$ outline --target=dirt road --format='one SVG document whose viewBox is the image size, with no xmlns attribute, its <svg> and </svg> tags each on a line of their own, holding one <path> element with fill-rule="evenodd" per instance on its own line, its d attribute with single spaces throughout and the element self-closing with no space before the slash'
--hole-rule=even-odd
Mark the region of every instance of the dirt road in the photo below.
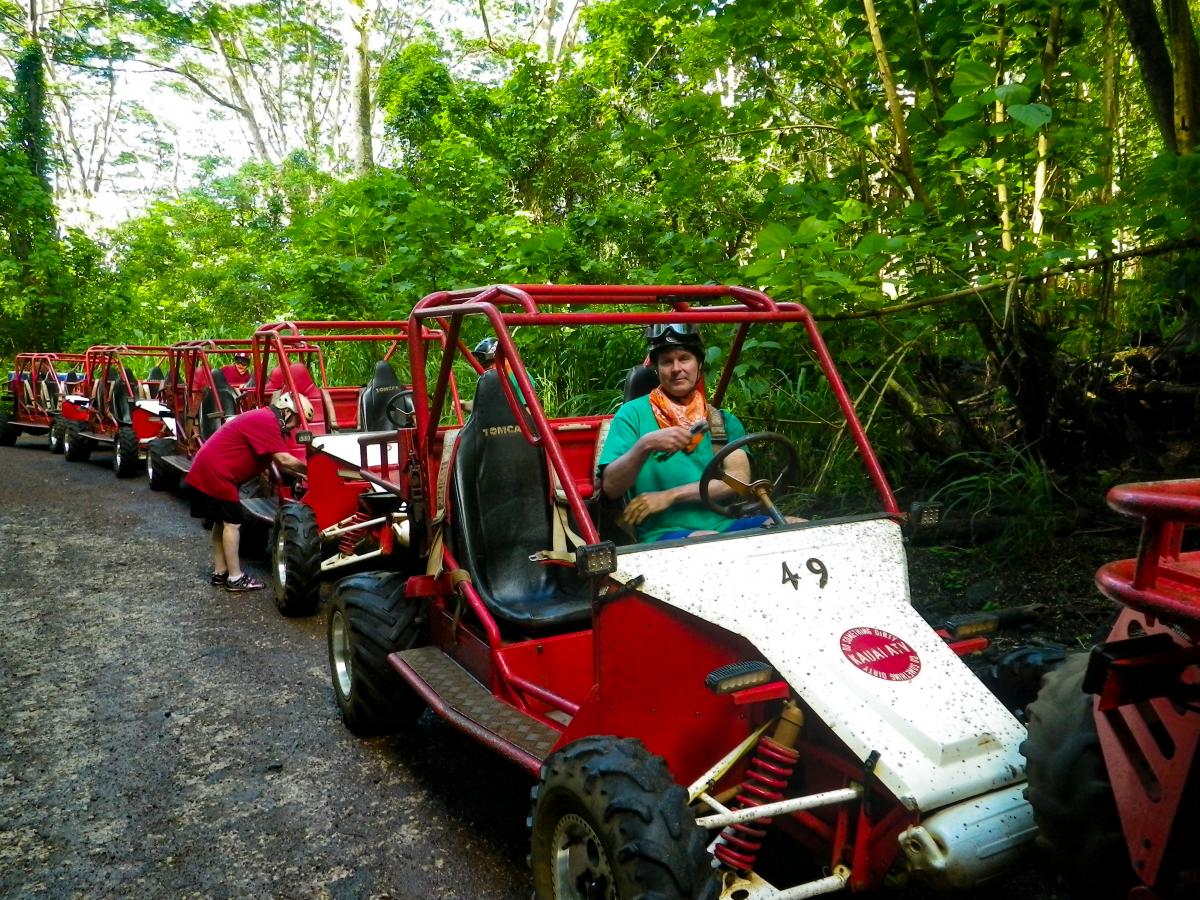
<svg viewBox="0 0 1200 900">
<path fill-rule="evenodd" d="M 526 777 L 428 716 L 407 747 L 388 739 L 358 741 L 343 728 L 333 702 L 325 658 L 324 618 L 282 620 L 267 594 L 231 595 L 208 586 L 206 537 L 178 497 L 150 492 L 143 480 L 117 481 L 102 454 L 83 464 L 52 457 L 30 436 L 0 451 L 0 603 L 4 610 L 0 662 L 0 897 L 366 897 L 527 898 L 530 892 L 524 828 L 529 784 Z"/>
<path fill-rule="evenodd" d="M 360 741 L 346 732 L 337 715 L 327 673 L 323 613 L 308 620 L 283 620 L 266 593 L 232 596 L 207 585 L 208 542 L 179 497 L 150 492 L 143 480 L 115 480 L 104 453 L 85 463 L 66 463 L 26 436 L 13 448 L 0 449 L 0 598 L 4 613 L 0 658 L 0 897 L 514 898 L 530 896 L 525 821 L 530 783 L 524 775 L 427 714 L 413 738 Z M 1034 868 L 972 893 L 971 900 L 1060 900 L 1047 875 Z M 914 888 L 886 895 L 897 900 L 921 900 L 935 895 Z M 249 569 L 265 577 L 262 560 Z"/>
</svg>

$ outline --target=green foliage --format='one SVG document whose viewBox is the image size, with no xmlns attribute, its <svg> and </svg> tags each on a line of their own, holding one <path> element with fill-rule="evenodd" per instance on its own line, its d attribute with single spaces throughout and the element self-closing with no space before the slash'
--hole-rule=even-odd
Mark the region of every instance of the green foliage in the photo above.
<svg viewBox="0 0 1200 900">
<path fill-rule="evenodd" d="M 976 474 L 954 478 L 938 489 L 929 499 L 943 503 L 945 518 L 968 519 L 986 524 L 989 519 L 1001 520 L 1000 541 L 1013 545 L 1039 544 L 1050 540 L 1060 523 L 1059 511 L 1066 497 L 1059 486 L 1057 477 L 1042 460 L 1027 451 L 1014 450 L 1001 455 L 964 454 L 965 459 L 951 457 L 944 462 L 948 469 L 960 468 L 966 463 L 977 470 Z"/>
<path fill-rule="evenodd" d="M 228 174 L 212 160 L 196 186 L 115 230 L 103 248 L 53 237 L 52 212 L 15 134 L 0 161 L 0 226 L 29 241 L 0 254 L 0 303 L 20 319 L 62 311 L 58 336 L 76 345 L 137 335 L 152 339 L 244 334 L 258 321 L 276 318 L 401 318 L 429 291 L 498 282 L 744 283 L 832 318 L 872 313 L 979 284 L 985 286 L 1139 244 L 1197 240 L 1200 188 L 1197 156 L 1158 156 L 1153 121 L 1122 35 L 1109 47 L 1093 2 L 947 0 L 925 5 L 876 0 L 892 75 L 903 97 L 898 135 L 861 6 L 851 0 L 766 0 L 698 6 L 678 0 L 612 0 L 587 6 L 576 52 L 554 62 L 514 40 L 464 41 L 424 29 L 381 61 L 376 91 L 395 165 L 347 182 L 329 177 L 328 147 Z M 1050 412 L 1087 405 L 1089 387 L 1065 378 L 1138 334 L 1170 336 L 1194 301 L 1200 255 L 1194 252 L 1104 268 L 826 328 L 826 339 L 887 466 L 898 479 L 968 462 L 976 475 L 941 475 L 949 503 L 974 510 L 1053 504 L 1054 428 L 1066 435 L 1075 417 Z M 805 353 L 806 337 L 787 331 L 754 335 L 727 399 L 755 430 L 782 430 L 800 443 L 804 461 L 798 507 L 820 512 L 847 503 L 868 489 L 828 389 Z M 115 12 L 135 17 L 158 59 L 215 31 L 240 34 L 250 58 L 267 58 L 275 47 L 328 55 L 337 49 L 324 19 L 309 21 L 283 0 L 243 7 L 113 3 Z M 517 334 L 548 409 L 565 414 L 610 411 L 618 401 L 624 372 L 641 357 L 640 336 L 586 330 Z M 962 359 L 986 368 L 986 384 L 946 385 L 928 370 Z M 100 30 L 82 29 L 76 45 L 63 37 L 53 52 L 80 59 L 101 47 Z M 1103 108 L 1105 54 L 1115 61 L 1121 101 L 1114 116 Z M 916 458 L 914 416 L 941 442 L 932 461 Z M 889 394 L 890 382 L 919 397 L 925 408 L 902 413 Z M 982 416 L 953 403 L 955 393 L 993 398 Z M 108 39 L 107 59 L 128 55 L 129 47 Z M 911 172 L 896 149 L 902 136 L 911 148 Z M 1030 449 L 1005 453 L 1014 439 Z"/>
</svg>

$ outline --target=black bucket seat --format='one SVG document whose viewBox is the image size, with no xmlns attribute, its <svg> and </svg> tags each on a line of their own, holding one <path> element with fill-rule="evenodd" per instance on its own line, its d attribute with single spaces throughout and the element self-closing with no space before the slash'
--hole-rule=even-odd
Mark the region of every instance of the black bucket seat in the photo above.
<svg viewBox="0 0 1200 900">
<path fill-rule="evenodd" d="M 389 362 L 381 359 L 376 364 L 371 378 L 360 393 L 358 415 L 359 429 L 366 432 L 391 430 L 398 426 L 387 418 L 388 405 L 403 388 Z M 406 412 L 413 412 L 411 398 Z"/>
<path fill-rule="evenodd" d="M 569 568 L 530 562 L 529 555 L 552 547 L 553 535 L 547 459 L 543 450 L 530 445 L 521 433 L 496 370 L 488 370 L 479 379 L 471 415 L 461 432 L 453 469 L 450 517 L 453 521 L 451 545 L 460 564 L 470 573 L 475 589 L 498 620 L 526 631 L 566 630 L 588 627 L 591 619 L 590 584 Z"/>
</svg>

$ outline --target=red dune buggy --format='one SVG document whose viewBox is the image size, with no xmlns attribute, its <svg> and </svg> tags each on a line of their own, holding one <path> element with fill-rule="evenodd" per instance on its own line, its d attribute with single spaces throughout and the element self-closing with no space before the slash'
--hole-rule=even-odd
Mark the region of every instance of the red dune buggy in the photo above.
<svg viewBox="0 0 1200 900">
<path fill-rule="evenodd" d="M 359 735 L 402 730 L 426 707 L 535 777 L 530 818 L 532 879 L 539 898 L 800 898 L 843 890 L 863 891 L 914 875 L 938 887 L 971 887 L 1004 873 L 1032 843 L 1036 830 L 1024 790 L 1023 727 L 910 605 L 901 513 L 822 337 L 806 308 L 733 286 L 627 287 L 527 285 L 435 293 L 413 308 L 410 333 L 414 416 L 356 471 L 382 494 L 378 504 L 404 512 L 412 557 L 410 568 L 352 575 L 336 584 L 328 631 L 331 677 L 342 720 Z M 807 356 L 817 414 L 796 439 L 762 431 L 724 445 L 701 477 L 702 486 L 719 477 L 741 498 L 734 509 L 705 490 L 703 502 L 738 515 L 757 510 L 775 526 L 682 540 L 637 543 L 618 529 L 619 515 L 600 498 L 595 471 L 612 411 L 549 417 L 512 339 L 512 329 L 544 328 L 567 344 L 596 328 L 614 336 L 669 322 L 698 325 L 723 369 L 711 386 L 709 402 L 721 407 L 740 365 L 756 362 L 747 348 L 773 344 Z M 444 418 L 461 330 L 485 328 L 496 336 L 498 364 L 479 378 L 470 417 L 462 427 Z M 816 856 L 818 872 L 772 874 L 759 857 L 767 840 L 791 842 Z M 444 322 L 449 350 L 438 360 L 427 356 L 416 329 L 432 321 Z M 724 459 L 744 446 L 753 454 L 753 480 L 747 484 L 723 472 Z M 827 459 L 858 459 L 856 490 L 835 483 Z M 636 365 L 627 380 L 627 399 L 657 382 Z"/>
<path fill-rule="evenodd" d="M 66 458 L 71 462 L 86 460 L 95 449 L 112 449 L 114 473 L 121 479 L 137 475 L 146 446 L 164 433 L 163 415 L 168 409 L 157 399 L 164 377 L 162 366 L 166 361 L 167 347 L 122 345 L 89 347 L 84 356 L 84 377 L 63 399 L 60 410 L 63 426 L 63 449 Z M 142 373 L 141 377 L 135 374 L 135 365 Z"/>
<path fill-rule="evenodd" d="M 14 370 L 9 373 L 6 396 L 3 405 L 7 410 L 0 413 L 0 446 L 12 446 L 21 434 L 45 435 L 49 449 L 56 453 L 62 453 L 62 426 L 57 417 L 63 394 L 71 390 L 75 382 L 83 378 L 79 368 L 83 360 L 82 354 L 33 352 L 18 354 L 14 361 Z"/>
<path fill-rule="evenodd" d="M 1107 501 L 1114 510 L 1143 521 L 1138 557 L 1104 565 L 1095 576 L 1100 591 L 1122 607 L 1107 639 L 1088 654 L 1076 654 L 1045 678 L 1038 700 L 1029 707 L 1028 792 L 1040 830 L 1039 840 L 1082 897 L 1118 900 L 1186 900 L 1200 896 L 1200 553 L 1185 541 L 1186 530 L 1200 524 L 1200 479 L 1121 485 L 1110 490 Z"/>
<path fill-rule="evenodd" d="M 226 420 L 244 409 L 253 391 L 252 376 L 249 381 L 241 381 L 233 364 L 235 356 L 251 354 L 250 339 L 214 339 L 210 340 L 180 342 L 167 349 L 168 368 L 158 397 L 166 408 L 163 414 L 166 435 L 151 441 L 147 449 L 147 475 L 151 490 L 170 490 L 177 487 L 190 468 L 192 460 L 199 448 Z"/>
<path fill-rule="evenodd" d="M 422 327 L 411 333 L 409 322 L 373 322 L 300 322 L 264 324 L 253 337 L 254 378 L 244 401 L 249 405 L 267 405 L 280 391 L 295 395 L 302 420 L 292 452 L 308 461 L 308 475 L 298 480 L 286 479 L 273 465 L 259 481 L 242 486 L 242 506 L 253 519 L 271 526 L 271 570 L 276 606 L 286 616 L 311 615 L 318 607 L 320 579 L 324 573 L 395 553 L 407 558 L 407 530 L 396 522 L 394 495 L 380 491 L 359 470 L 364 459 L 368 470 L 395 434 L 396 428 L 411 422 L 413 400 L 406 351 L 413 340 L 440 355 L 444 338 L 436 328 Z M 452 405 L 456 421 L 461 421 L 456 399 Z M 311 416 L 304 408 L 301 396 L 310 404 Z"/>
</svg>

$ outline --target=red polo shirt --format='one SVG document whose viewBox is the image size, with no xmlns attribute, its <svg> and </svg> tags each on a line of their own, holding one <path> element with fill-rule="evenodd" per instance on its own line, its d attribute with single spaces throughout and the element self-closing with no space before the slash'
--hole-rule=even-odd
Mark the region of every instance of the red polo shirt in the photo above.
<svg viewBox="0 0 1200 900">
<path fill-rule="evenodd" d="M 241 388 L 250 380 L 252 373 L 249 368 L 243 373 L 239 371 L 235 365 L 231 364 L 222 367 L 220 370 L 225 377 L 226 381 L 231 388 L 237 389 Z"/>
<path fill-rule="evenodd" d="M 271 408 L 263 407 L 238 415 L 224 423 L 201 447 L 194 458 L 185 480 L 188 485 L 218 499 L 236 502 L 239 498 L 238 488 L 243 483 L 257 476 L 268 466 L 274 453 L 288 452 L 277 416 Z"/>
</svg>

